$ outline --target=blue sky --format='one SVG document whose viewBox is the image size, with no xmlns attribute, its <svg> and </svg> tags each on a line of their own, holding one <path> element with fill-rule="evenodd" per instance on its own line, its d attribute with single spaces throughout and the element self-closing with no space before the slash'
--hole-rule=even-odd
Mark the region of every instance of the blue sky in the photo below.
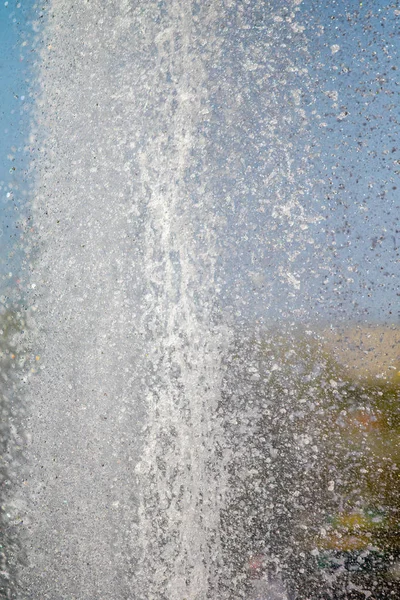
<svg viewBox="0 0 400 600">
<path fill-rule="evenodd" d="M 309 179 L 316 181 L 304 200 L 309 210 L 323 219 L 309 229 L 323 250 L 314 251 L 302 237 L 300 259 L 291 266 L 301 274 L 301 288 L 295 291 L 279 283 L 274 270 L 283 264 L 283 251 L 288 242 L 269 230 L 268 210 L 263 217 L 257 210 L 259 198 L 248 195 L 244 203 L 236 180 L 216 169 L 216 193 L 221 197 L 224 188 L 237 198 L 236 213 L 229 221 L 230 229 L 224 241 L 228 250 L 221 264 L 221 276 L 226 282 L 227 303 L 234 304 L 239 299 L 234 310 L 261 317 L 268 304 L 271 315 L 285 307 L 287 314 L 310 314 L 332 318 L 398 321 L 398 298 L 400 231 L 400 152 L 398 146 L 400 135 L 399 71 L 400 67 L 400 17 L 398 2 L 345 0 L 302 0 L 298 21 L 305 25 L 312 60 L 309 66 L 313 86 L 307 111 L 315 110 L 319 117 L 310 119 L 311 134 L 318 142 L 318 157 L 308 163 Z M 28 184 L 24 170 L 27 164 L 24 144 L 29 132 L 29 67 L 32 60 L 32 28 L 33 0 L 0 2 L 0 229 L 0 277 L 5 285 L 13 284 L 18 275 L 18 252 L 12 257 L 18 234 L 15 223 Z M 240 60 L 247 59 L 246 43 L 256 51 L 269 29 L 261 27 L 264 15 L 257 13 L 255 32 L 233 32 L 226 34 L 226 53 L 210 78 L 221 79 L 227 65 L 233 67 L 232 84 L 236 89 L 253 83 L 252 75 L 241 69 Z M 215 131 L 210 133 L 218 157 L 218 148 L 226 146 L 226 156 L 240 154 L 253 170 L 245 178 L 247 188 L 261 189 L 256 178 L 262 171 L 262 154 L 253 150 L 246 130 L 238 130 L 239 148 L 226 143 L 232 132 L 224 126 L 225 106 L 215 104 Z M 257 120 L 264 113 L 255 88 L 248 98 L 245 116 L 261 142 Z M 235 261 L 234 269 L 230 263 L 231 254 Z"/>
<path fill-rule="evenodd" d="M 310 49 L 320 67 L 316 76 L 319 80 L 318 110 L 327 126 L 321 129 L 321 153 L 320 168 L 324 170 L 325 186 L 324 195 L 327 241 L 331 246 L 332 265 L 337 275 L 326 285 L 336 311 L 346 319 L 350 316 L 380 321 L 398 322 L 399 317 L 400 245 L 400 93 L 400 14 L 398 2 L 333 0 L 323 3 L 305 0 L 301 7 L 310 26 L 316 33 L 323 27 L 323 35 L 310 36 Z M 338 109 L 332 110 L 333 100 L 324 92 L 335 89 L 338 94 Z M 342 286 L 333 293 L 334 281 L 342 280 Z M 345 117 L 338 120 L 337 113 Z M 340 48 L 333 54 L 332 49 Z"/>
<path fill-rule="evenodd" d="M 226 295 L 236 315 L 245 318 L 286 319 L 364 321 L 399 323 L 400 242 L 400 104 L 399 100 L 400 38 L 400 12 L 398 2 L 333 0 L 303 0 L 297 21 L 305 27 L 309 56 L 302 55 L 302 45 L 287 52 L 297 64 L 308 68 L 309 83 L 299 82 L 299 87 L 306 90 L 301 104 L 307 112 L 309 134 L 313 147 L 306 158 L 304 182 L 309 191 L 302 197 L 302 204 L 309 213 L 321 218 L 303 234 L 285 222 L 274 231 L 271 227 L 273 213 L 267 206 L 261 214 L 258 207 L 261 194 L 274 198 L 275 190 L 263 189 L 263 161 L 259 149 L 268 135 L 263 138 L 262 125 L 273 116 L 287 118 L 283 89 L 281 111 L 249 100 L 242 112 L 242 121 L 253 119 L 253 129 L 258 145 L 243 144 L 240 149 L 250 172 L 246 177 L 246 187 L 256 189 L 255 194 L 242 201 L 243 193 L 233 178 L 224 185 L 228 193 L 235 197 L 235 216 L 228 221 L 232 231 L 229 249 L 232 275 L 226 286 Z M 244 35 L 247 41 L 242 45 L 244 62 L 246 46 L 252 51 L 268 47 L 270 29 L 261 25 L 269 17 L 258 14 L 258 26 L 253 38 L 250 27 Z M 290 151 L 295 164 L 299 164 L 305 153 L 294 122 L 292 130 L 281 126 L 282 139 L 292 140 L 297 148 Z M 247 86 L 254 90 L 259 79 L 256 73 L 241 75 Z M 285 276 L 289 271 L 299 283 L 295 290 Z M 256 91 L 260 98 L 268 96 L 268 87 Z M 249 11 L 248 24 L 252 25 L 256 18 Z M 289 252 L 298 253 L 296 260 L 288 259 Z M 283 197 L 290 199 L 290 190 L 287 186 Z M 307 238 L 315 240 L 312 246 Z"/>
<path fill-rule="evenodd" d="M 31 50 L 31 37 L 32 29 L 30 20 L 32 15 L 33 4 L 31 0 L 0 2 L 0 187 L 0 227 L 1 231 L 0 244 L 0 276 L 3 281 L 2 288 L 13 283 L 18 272 L 18 262 L 12 254 L 15 250 L 17 232 L 15 224 L 27 182 L 24 170 L 27 164 L 27 157 L 23 150 L 29 132 L 29 90 L 27 82 L 29 78 L 29 68 L 32 57 Z"/>
</svg>

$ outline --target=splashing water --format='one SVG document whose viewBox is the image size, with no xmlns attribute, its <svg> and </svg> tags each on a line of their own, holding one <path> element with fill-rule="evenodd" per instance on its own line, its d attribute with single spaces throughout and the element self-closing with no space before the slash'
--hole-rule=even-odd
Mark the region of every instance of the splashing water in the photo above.
<svg viewBox="0 0 400 600">
<path fill-rule="evenodd" d="M 228 482 L 226 473 L 233 446 L 225 441 L 224 418 L 220 408 L 229 331 L 218 316 L 221 288 L 220 235 L 232 217 L 217 199 L 225 153 L 213 127 L 219 95 L 227 98 L 227 89 L 219 89 L 213 67 L 233 59 L 227 43 L 234 2 L 198 4 L 195 0 L 95 2 L 73 6 L 66 0 L 51 0 L 44 31 L 36 121 L 30 140 L 36 148 L 31 170 L 37 174 L 34 204 L 36 258 L 28 257 L 34 324 L 31 342 L 41 360 L 30 376 L 25 421 L 27 444 L 23 480 L 14 503 L 23 517 L 21 537 L 26 556 L 20 570 L 21 598 L 72 598 L 79 600 L 102 598 L 201 600 L 231 596 L 219 586 L 225 566 L 221 522 Z M 300 174 L 292 168 L 295 152 L 283 146 L 296 122 L 301 132 L 306 119 L 299 109 L 288 108 L 298 119 L 281 118 L 259 128 L 270 145 L 267 164 L 279 163 L 263 182 L 271 197 L 264 198 L 262 212 L 269 211 L 276 228 L 293 230 L 293 222 L 312 222 L 301 205 Z M 277 62 L 272 104 L 295 71 L 283 48 Z M 234 115 L 244 119 L 243 98 L 231 99 L 223 108 L 224 128 L 234 127 Z M 271 37 L 279 38 L 281 4 L 270 3 Z M 250 28 L 239 8 L 237 18 L 244 30 L 257 27 L 261 3 L 254 4 Z M 265 67 L 255 42 L 249 39 L 261 64 L 248 63 L 249 73 Z M 237 142 L 230 149 L 233 170 L 241 158 Z M 282 264 L 277 271 L 290 286 L 294 277 Z M 285 256 L 291 263 L 299 254 L 293 243 Z M 293 35 L 299 34 L 288 16 L 285 25 Z M 237 193 L 252 193 L 236 180 Z M 230 72 L 232 83 L 241 85 L 240 75 Z M 297 232 L 299 248 L 304 243 L 301 227 Z M 228 569 L 222 579 L 226 580 L 233 575 Z M 212 156 L 218 147 L 222 157 Z"/>
<path fill-rule="evenodd" d="M 32 407 L 26 420 L 28 462 L 20 506 L 25 513 L 23 538 L 28 560 L 20 572 L 26 597 L 137 597 L 204 598 L 212 584 L 218 560 L 219 503 L 222 491 L 221 470 L 216 467 L 219 429 L 214 417 L 221 381 L 220 356 L 223 344 L 220 331 L 211 325 L 215 255 L 210 200 L 204 193 L 201 211 L 205 223 L 195 224 L 190 208 L 190 158 L 196 143 L 196 120 L 204 103 L 204 70 L 193 40 L 192 3 L 171 2 L 165 15 L 156 2 L 134 8 L 128 3 L 100 3 L 76 9 L 55 0 L 49 11 L 40 75 L 42 90 L 38 101 L 37 130 L 32 133 L 40 148 L 36 159 L 39 172 L 34 210 L 42 249 L 33 267 L 32 287 L 40 299 L 35 315 L 36 329 L 35 346 L 40 349 L 41 369 L 31 380 Z M 138 39 L 133 39 L 131 29 L 136 24 Z M 142 573 L 137 573 L 136 563 L 142 563 Z"/>
<path fill-rule="evenodd" d="M 146 225 L 144 265 L 147 289 L 144 322 L 152 339 L 148 359 L 148 433 L 143 458 L 136 468 L 141 477 L 142 502 L 139 537 L 144 545 L 143 574 L 151 573 L 145 588 L 150 596 L 175 599 L 208 597 L 209 591 L 216 588 L 216 574 L 221 553 L 219 537 L 219 511 L 224 485 L 220 462 L 221 434 L 216 414 L 222 377 L 221 356 L 228 337 L 212 325 L 216 251 L 210 209 L 211 197 L 204 191 L 200 208 L 206 220 L 201 232 L 201 246 L 191 203 L 191 156 L 198 140 L 196 130 L 206 99 L 206 76 L 196 38 L 191 3 L 176 2 L 169 3 L 167 24 L 155 37 L 156 54 L 154 82 L 149 83 L 153 92 L 149 95 L 155 111 L 153 128 L 139 162 L 143 191 L 147 198 L 148 221 Z M 169 81 L 163 82 L 162 74 L 167 72 Z M 162 106 L 156 99 L 159 95 L 163 98 Z"/>
</svg>

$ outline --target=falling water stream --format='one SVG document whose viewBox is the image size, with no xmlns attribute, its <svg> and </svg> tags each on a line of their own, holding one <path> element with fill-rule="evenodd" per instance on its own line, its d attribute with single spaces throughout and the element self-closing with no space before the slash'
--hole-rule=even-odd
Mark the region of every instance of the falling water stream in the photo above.
<svg viewBox="0 0 400 600">
<path fill-rule="evenodd" d="M 335 399 L 338 385 L 324 373 L 331 367 L 316 332 L 299 333 L 298 322 L 320 322 L 333 312 L 342 287 L 325 284 L 336 262 L 323 236 L 318 136 L 326 125 L 316 111 L 310 53 L 299 0 L 210 0 L 90 0 L 73 4 L 70 0 L 50 0 L 35 27 L 37 56 L 34 117 L 30 133 L 32 200 L 29 207 L 33 225 L 25 240 L 24 280 L 28 322 L 20 343 L 31 356 L 18 388 L 24 403 L 13 438 L 17 474 L 7 505 L 18 549 L 13 560 L 19 600 L 204 600 L 252 598 L 287 600 L 291 565 L 304 572 L 297 526 L 307 530 L 307 510 L 316 498 L 314 480 L 326 486 L 312 439 L 316 431 L 326 433 L 316 389 Z M 274 568 L 274 579 L 252 578 L 251 564 L 259 555 Z M 328 90 L 329 101 L 338 95 Z"/>
<path fill-rule="evenodd" d="M 37 129 L 31 136 L 38 145 L 34 170 L 38 173 L 34 209 L 40 247 L 29 285 L 38 299 L 34 314 L 35 346 L 40 349 L 40 371 L 30 380 L 30 405 L 26 419 L 27 463 L 19 510 L 26 510 L 23 532 L 26 561 L 20 571 L 25 598 L 205 598 L 216 585 L 220 553 L 219 514 L 223 485 L 223 471 L 217 449 L 221 442 L 216 412 L 222 379 L 221 358 L 228 335 L 212 322 L 216 252 L 212 196 L 205 189 L 196 205 L 191 198 L 201 172 L 201 156 L 194 156 L 201 141 L 197 133 L 202 114 L 207 112 L 207 76 L 202 59 L 202 35 L 206 27 L 213 45 L 214 12 L 198 7 L 196 19 L 192 2 L 100 3 L 74 7 L 56 0 L 48 10 L 40 68 L 40 91 L 37 103 Z"/>
<path fill-rule="evenodd" d="M 216 79 L 219 63 L 233 61 L 229 47 L 229 19 L 237 19 L 245 29 L 271 21 L 271 37 L 279 36 L 282 7 L 272 4 L 266 14 L 258 4 L 235 13 L 235 5 L 173 0 L 166 2 L 91 2 L 74 5 L 62 0 L 51 0 L 41 34 L 35 126 L 29 139 L 34 149 L 31 172 L 36 179 L 32 212 L 37 233 L 30 262 L 29 296 L 33 306 L 31 336 L 39 364 L 30 375 L 24 424 L 27 442 L 24 478 L 13 505 L 23 516 L 21 543 L 25 557 L 19 570 L 22 597 L 46 599 L 144 598 L 199 599 L 222 597 L 223 552 L 220 527 L 229 458 L 220 411 L 224 356 L 230 342 L 229 326 L 221 318 L 221 293 L 224 283 L 217 266 L 221 250 L 219 237 L 231 218 L 218 195 L 221 170 L 226 180 L 225 150 L 212 125 L 218 117 L 218 104 L 227 96 L 222 127 L 235 133 L 235 118 L 247 120 L 234 82 L 241 77 L 227 63 L 228 83 L 221 87 Z M 290 152 L 277 132 L 293 125 L 292 115 L 305 116 L 294 106 L 280 124 L 275 115 L 262 137 L 278 141 L 269 150 L 269 180 L 275 180 L 279 199 L 286 181 L 291 192 L 274 211 L 278 223 L 296 216 L 303 223 Z M 276 63 L 270 61 L 276 99 L 295 70 L 283 44 Z M 260 51 L 250 37 L 245 43 L 257 53 L 252 62 L 247 52 L 250 72 L 264 67 Z M 302 34 L 293 21 L 296 1 L 284 8 L 289 31 Z M 240 140 L 234 140 L 230 151 L 233 162 L 240 161 Z"/>
</svg>

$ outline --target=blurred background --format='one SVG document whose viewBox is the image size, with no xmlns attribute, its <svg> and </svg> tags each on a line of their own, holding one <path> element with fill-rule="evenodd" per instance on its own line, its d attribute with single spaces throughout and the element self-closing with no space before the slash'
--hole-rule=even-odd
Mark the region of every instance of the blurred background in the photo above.
<svg viewBox="0 0 400 600">
<path fill-rule="evenodd" d="M 400 364 L 399 291 L 400 205 L 399 92 L 400 8 L 397 2 L 315 1 L 267 3 L 252 1 L 226 3 L 221 21 L 221 44 L 218 60 L 206 62 L 209 86 L 209 116 L 201 122 L 201 131 L 211 167 L 204 176 L 207 189 L 215 196 L 214 221 L 219 255 L 215 278 L 214 319 L 229 323 L 234 337 L 224 363 L 224 381 L 219 409 L 226 436 L 229 478 L 227 505 L 220 520 L 225 569 L 221 578 L 221 593 L 231 599 L 248 597 L 261 581 L 281 581 L 279 594 L 292 600 L 351 599 L 387 600 L 400 597 Z M 18 394 L 18 373 L 34 370 L 39 358 L 21 341 L 34 304 L 27 280 L 37 248 L 31 246 L 33 227 L 30 204 L 35 181 L 34 142 L 30 135 L 33 103 L 38 89 L 35 73 L 42 24 L 48 17 L 46 5 L 11 0 L 0 4 L 0 417 L 1 481 L 3 491 L 14 482 L 9 446 L 14 416 L 21 409 Z M 2 500 L 0 595 L 9 599 L 14 594 L 18 515 L 9 515 Z M 194 207 L 202 192 L 200 186 L 192 198 Z"/>
</svg>

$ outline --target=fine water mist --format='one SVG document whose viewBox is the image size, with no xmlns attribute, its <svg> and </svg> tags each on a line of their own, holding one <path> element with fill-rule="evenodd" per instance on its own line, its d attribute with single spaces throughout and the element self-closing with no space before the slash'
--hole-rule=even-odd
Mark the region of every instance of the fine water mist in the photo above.
<svg viewBox="0 0 400 600">
<path fill-rule="evenodd" d="M 14 503 L 24 514 L 21 541 L 26 558 L 19 570 L 23 597 L 130 598 L 206 598 L 216 587 L 220 556 L 219 517 L 224 485 L 221 430 L 216 414 L 222 379 L 221 358 L 229 336 L 215 315 L 215 267 L 217 252 L 213 198 L 204 184 L 199 200 L 192 199 L 203 173 L 209 169 L 199 128 L 207 111 L 207 74 L 204 63 L 212 53 L 201 45 L 203 30 L 213 40 L 214 11 L 174 1 L 163 7 L 156 2 L 134 7 L 128 2 L 69 7 L 68 3 L 54 2 L 46 15 L 39 69 L 36 127 L 30 141 L 37 147 L 31 171 L 37 178 L 33 211 L 37 235 L 29 285 L 33 311 L 31 335 L 40 365 L 29 381 L 29 403 L 24 423 L 27 442 L 23 484 Z"/>
<path fill-rule="evenodd" d="M 8 423 L 10 487 L 5 503 L 11 538 L 4 597 L 37 600 L 215 600 L 225 599 L 294 600 L 339 598 L 320 558 L 336 521 L 331 515 L 371 509 L 358 499 L 371 488 L 362 452 L 348 432 L 359 418 L 363 449 L 376 425 L 363 425 L 383 397 L 390 408 L 395 388 L 393 348 L 399 334 L 390 320 L 393 288 L 381 284 L 378 296 L 386 311 L 380 328 L 367 329 L 379 309 L 365 300 L 363 274 L 357 270 L 363 250 L 360 232 L 373 233 L 380 221 L 377 209 L 366 226 L 362 202 L 351 212 L 329 178 L 343 158 L 332 122 L 343 123 L 349 111 L 340 104 L 347 72 L 336 39 L 319 43 L 328 14 L 313 1 L 105 0 L 72 3 L 67 0 L 53 0 L 36 8 L 35 32 L 34 111 L 28 140 L 30 197 L 27 205 L 21 277 L 23 324 L 15 335 L 15 345 L 24 353 L 14 390 L 19 403 Z M 352 323 L 351 343 L 359 349 L 359 337 L 373 337 L 379 368 L 360 368 L 358 353 L 349 353 L 347 321 Z M 374 519 L 390 496 L 386 479 L 374 508 Z M 377 460 L 383 480 L 389 461 Z M 361 341 L 363 362 L 371 348 Z M 357 470 L 357 486 L 346 487 Z M 344 230 L 350 243 L 340 245 Z M 370 270 L 379 273 L 378 258 Z M 346 472 L 341 465 L 352 456 Z"/>
</svg>

